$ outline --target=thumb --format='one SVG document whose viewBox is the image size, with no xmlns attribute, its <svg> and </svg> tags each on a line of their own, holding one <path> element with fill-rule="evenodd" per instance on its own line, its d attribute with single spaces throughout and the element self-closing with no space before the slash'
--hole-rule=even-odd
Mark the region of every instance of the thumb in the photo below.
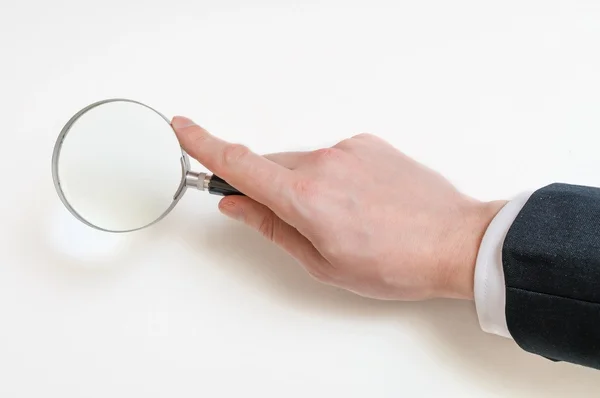
<svg viewBox="0 0 600 398">
<path fill-rule="evenodd" d="M 267 207 L 247 197 L 232 195 L 222 199 L 219 204 L 219 210 L 225 215 L 229 217 L 242 222 L 258 232 L 271 241 L 278 245 L 307 268 L 312 268 L 321 264 L 326 261 L 307 238 L 301 234 L 293 227 L 282 220 L 271 210 Z"/>
</svg>

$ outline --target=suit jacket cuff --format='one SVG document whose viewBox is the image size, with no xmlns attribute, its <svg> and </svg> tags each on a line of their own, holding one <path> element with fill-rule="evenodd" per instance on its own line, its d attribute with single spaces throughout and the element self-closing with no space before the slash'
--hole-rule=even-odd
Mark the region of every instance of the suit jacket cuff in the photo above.
<svg viewBox="0 0 600 398">
<path fill-rule="evenodd" d="M 488 226 L 481 243 L 477 258 L 475 270 L 474 293 L 476 310 L 481 328 L 486 332 L 496 334 L 508 338 L 512 338 L 508 330 L 505 313 L 506 297 L 506 289 L 502 258 L 502 249 L 506 235 L 510 227 L 528 200 L 532 193 L 528 192 L 518 196 L 504 206 Z"/>
</svg>

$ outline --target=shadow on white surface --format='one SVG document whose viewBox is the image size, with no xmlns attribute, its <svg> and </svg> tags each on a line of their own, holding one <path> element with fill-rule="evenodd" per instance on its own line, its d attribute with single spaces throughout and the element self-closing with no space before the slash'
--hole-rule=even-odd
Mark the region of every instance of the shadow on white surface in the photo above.
<svg viewBox="0 0 600 398">
<path fill-rule="evenodd" d="M 151 242 L 156 240 L 159 229 L 148 229 L 135 234 L 108 233 L 91 228 L 74 218 L 62 205 L 58 199 L 43 206 L 31 206 L 24 223 L 15 232 L 17 249 L 31 260 L 26 263 L 41 276 L 46 276 L 57 281 L 82 283 L 87 282 L 93 284 L 106 277 L 117 277 L 125 268 L 137 263 L 136 259 L 141 256 Z M 43 261 L 41 256 L 35 253 L 43 253 Z M 34 243 L 33 247 L 25 246 Z"/>
<path fill-rule="evenodd" d="M 396 322 L 411 330 L 416 337 L 415 344 L 421 345 L 427 356 L 435 358 L 442 368 L 449 369 L 468 384 L 479 383 L 485 389 L 497 393 L 502 390 L 513 391 L 518 390 L 529 396 L 593 396 L 600 388 L 600 379 L 598 371 L 564 363 L 554 363 L 540 357 L 522 351 L 513 341 L 484 333 L 479 327 L 473 303 L 455 300 L 433 300 L 425 302 L 389 302 L 367 299 L 339 289 L 323 285 L 309 277 L 291 257 L 246 227 L 230 222 L 215 222 L 215 225 L 189 225 L 182 238 L 189 246 L 203 252 L 207 250 L 216 252 L 232 261 L 222 261 L 233 277 L 256 286 L 272 299 L 295 310 L 312 313 L 316 316 L 344 318 L 363 318 L 369 322 Z M 199 243 L 196 238 L 205 235 L 205 241 Z M 211 231 L 207 236 L 206 227 Z"/>
<path fill-rule="evenodd" d="M 232 279 L 258 290 L 270 301 L 289 310 L 320 317 L 335 318 L 341 321 L 360 319 L 365 322 L 393 324 L 398 333 L 410 333 L 425 355 L 467 384 L 479 384 L 482 389 L 498 393 L 518 390 L 526 396 L 593 396 L 600 388 L 600 377 L 597 371 L 568 364 L 554 363 L 522 351 L 512 341 L 483 333 L 479 328 L 473 304 L 469 302 L 447 300 L 407 303 L 378 301 L 363 298 L 342 290 L 321 284 L 309 277 L 292 258 L 248 228 L 215 215 L 201 224 L 197 219 L 183 221 L 179 216 L 165 221 L 163 226 L 134 234 L 116 235 L 96 231 L 82 224 L 56 206 L 40 210 L 39 217 L 28 218 L 42 222 L 37 235 L 28 237 L 38 242 L 43 252 L 50 253 L 46 261 L 32 264 L 42 275 L 64 283 L 78 283 L 82 289 L 100 285 L 108 279 L 120 279 L 124 268 L 140 261 L 133 261 L 152 245 L 157 246 L 168 239 L 180 241 L 199 258 L 213 257 L 224 259 L 218 265 L 220 270 Z M 198 265 L 195 277 L 203 278 L 203 265 Z M 29 225 L 22 232 L 37 230 Z"/>
<path fill-rule="evenodd" d="M 127 236 L 120 234 L 112 234 L 92 229 L 79 221 L 62 209 L 55 208 L 50 217 L 44 225 L 47 230 L 47 236 L 50 238 L 48 243 L 55 253 L 64 259 L 72 259 L 80 264 L 100 266 L 102 265 L 106 266 L 114 261 L 115 257 L 124 251 L 127 241 Z M 93 260 L 90 264 L 89 259 Z"/>
</svg>

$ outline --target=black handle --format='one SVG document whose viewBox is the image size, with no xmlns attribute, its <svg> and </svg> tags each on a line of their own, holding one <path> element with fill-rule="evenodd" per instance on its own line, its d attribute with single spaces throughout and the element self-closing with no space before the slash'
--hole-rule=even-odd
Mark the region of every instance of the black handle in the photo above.
<svg viewBox="0 0 600 398">
<path fill-rule="evenodd" d="M 210 178 L 208 185 L 208 192 L 211 194 L 223 196 L 234 195 L 245 195 L 234 188 L 223 179 L 215 175 Z"/>
</svg>

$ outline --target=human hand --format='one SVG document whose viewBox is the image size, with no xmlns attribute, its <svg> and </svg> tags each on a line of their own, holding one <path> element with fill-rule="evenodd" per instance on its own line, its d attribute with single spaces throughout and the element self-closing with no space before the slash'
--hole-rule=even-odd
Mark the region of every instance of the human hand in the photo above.
<svg viewBox="0 0 600 398">
<path fill-rule="evenodd" d="M 221 212 L 252 227 L 289 253 L 313 276 L 320 281 L 347 289 L 363 296 L 381 299 L 418 300 L 439 297 L 472 299 L 475 261 L 481 240 L 487 227 L 504 202 L 479 202 L 460 193 L 443 177 L 406 156 L 383 140 L 374 136 L 362 134 L 343 141 L 333 147 L 310 152 L 290 152 L 260 156 L 241 145 L 227 143 L 213 136 L 187 118 L 177 117 L 171 121 L 181 145 L 186 152 L 247 196 L 227 196 L 218 204 Z"/>
</svg>

